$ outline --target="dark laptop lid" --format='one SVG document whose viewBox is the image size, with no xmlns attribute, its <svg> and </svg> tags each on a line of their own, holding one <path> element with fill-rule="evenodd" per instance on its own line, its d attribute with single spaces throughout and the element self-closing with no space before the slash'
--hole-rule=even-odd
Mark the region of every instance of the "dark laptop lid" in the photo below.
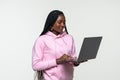
<svg viewBox="0 0 120 80">
<path fill-rule="evenodd" d="M 77 62 L 78 60 L 79 62 L 82 61 L 96 58 L 97 53 L 100 45 L 101 39 L 102 41 L 102 36 L 98 36 L 100 37 L 88 37 L 84 38 L 82 46 L 79 54 Z"/>
</svg>

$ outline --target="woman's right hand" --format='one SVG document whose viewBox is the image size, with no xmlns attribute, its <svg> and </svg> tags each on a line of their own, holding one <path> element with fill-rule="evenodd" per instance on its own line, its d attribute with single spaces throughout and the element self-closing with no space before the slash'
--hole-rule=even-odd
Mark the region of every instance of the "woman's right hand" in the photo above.
<svg viewBox="0 0 120 80">
<path fill-rule="evenodd" d="M 71 62 L 74 60 L 73 57 L 70 56 L 66 54 L 65 54 L 60 57 L 61 58 L 56 59 L 57 64 L 61 64 Z"/>
</svg>

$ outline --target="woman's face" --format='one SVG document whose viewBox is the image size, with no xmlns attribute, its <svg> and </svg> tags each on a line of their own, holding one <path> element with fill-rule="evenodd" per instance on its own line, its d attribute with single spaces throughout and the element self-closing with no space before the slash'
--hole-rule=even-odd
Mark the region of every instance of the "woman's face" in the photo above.
<svg viewBox="0 0 120 80">
<path fill-rule="evenodd" d="M 51 31 L 55 34 L 57 35 L 63 32 L 63 30 L 65 27 L 65 19 L 64 15 L 59 15 L 56 21 L 52 27 L 51 26 Z"/>
</svg>

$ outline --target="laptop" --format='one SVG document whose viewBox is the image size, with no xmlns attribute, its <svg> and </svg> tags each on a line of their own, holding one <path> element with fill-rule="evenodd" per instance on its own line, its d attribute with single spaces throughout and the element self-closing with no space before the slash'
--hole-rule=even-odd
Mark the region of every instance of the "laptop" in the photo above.
<svg viewBox="0 0 120 80">
<path fill-rule="evenodd" d="M 85 37 L 83 41 L 82 47 L 81 47 L 77 61 L 79 62 L 87 60 L 94 59 L 96 58 L 99 47 L 102 39 L 102 36 L 97 36 L 99 37 Z"/>
</svg>

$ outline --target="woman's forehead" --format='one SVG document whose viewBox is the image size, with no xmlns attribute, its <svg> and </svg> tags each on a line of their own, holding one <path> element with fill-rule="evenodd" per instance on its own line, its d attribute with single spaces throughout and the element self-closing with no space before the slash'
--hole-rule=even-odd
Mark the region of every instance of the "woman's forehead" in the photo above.
<svg viewBox="0 0 120 80">
<path fill-rule="evenodd" d="M 57 19 L 58 20 L 64 20 L 65 22 L 65 16 L 63 15 L 59 15 Z"/>
</svg>

